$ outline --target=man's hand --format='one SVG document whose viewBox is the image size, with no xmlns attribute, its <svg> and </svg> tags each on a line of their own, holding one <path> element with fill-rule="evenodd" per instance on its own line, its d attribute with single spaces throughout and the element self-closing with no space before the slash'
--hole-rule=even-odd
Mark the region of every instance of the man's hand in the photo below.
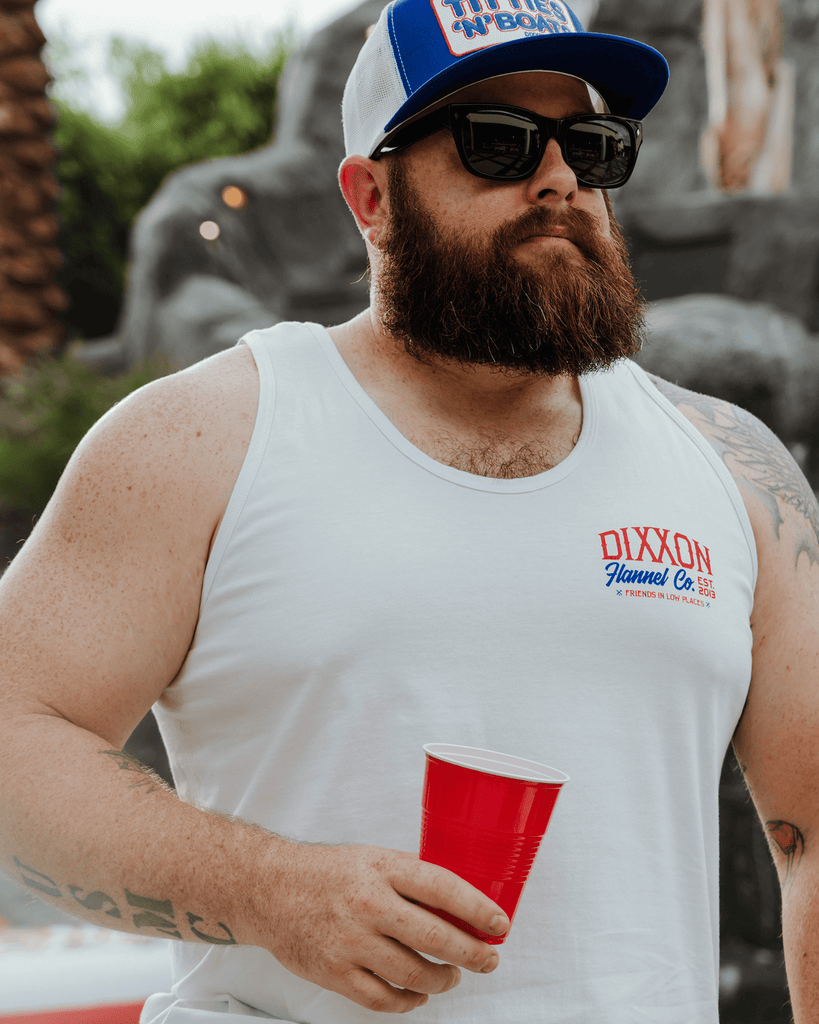
<svg viewBox="0 0 819 1024">
<path fill-rule="evenodd" d="M 490 934 L 502 935 L 509 927 L 508 917 L 490 899 L 450 871 L 419 860 L 417 855 L 369 846 L 330 847 L 293 844 L 286 857 L 278 848 L 269 865 L 278 878 L 269 895 L 268 923 L 260 925 L 271 937 L 265 945 L 288 970 L 304 979 L 335 992 L 371 1010 L 404 1013 L 426 1003 L 430 994 L 446 993 L 460 982 L 460 967 L 479 973 L 493 972 L 499 961 L 497 950 L 417 905 L 416 901 L 440 908 Z M 426 954 L 446 962 L 439 965 L 418 954 Z"/>
</svg>

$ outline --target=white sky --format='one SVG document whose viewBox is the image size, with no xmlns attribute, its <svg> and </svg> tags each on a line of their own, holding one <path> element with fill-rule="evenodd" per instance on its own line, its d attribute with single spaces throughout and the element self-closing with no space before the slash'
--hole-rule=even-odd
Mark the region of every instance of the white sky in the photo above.
<svg viewBox="0 0 819 1024">
<path fill-rule="evenodd" d="M 69 44 L 68 62 L 84 74 L 84 78 L 56 84 L 55 94 L 71 98 L 105 118 L 115 118 L 121 111 L 121 102 L 113 80 L 107 74 L 108 41 L 115 36 L 146 44 L 165 53 L 172 68 L 181 67 L 194 41 L 209 36 L 229 40 L 239 38 L 262 46 L 274 31 L 289 25 L 302 37 L 356 5 L 360 0 L 38 0 L 34 13 L 47 39 Z M 45 58 L 49 60 L 49 51 L 46 47 Z"/>
</svg>

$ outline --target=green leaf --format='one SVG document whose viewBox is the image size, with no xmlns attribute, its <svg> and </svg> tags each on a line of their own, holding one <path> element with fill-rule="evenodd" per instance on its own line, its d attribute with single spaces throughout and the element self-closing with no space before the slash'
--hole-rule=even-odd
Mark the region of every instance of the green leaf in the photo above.
<svg viewBox="0 0 819 1024">
<path fill-rule="evenodd" d="M 64 319 L 74 335 L 90 339 L 112 333 L 118 319 L 125 285 L 128 236 L 134 219 L 170 173 L 182 167 L 216 157 L 237 155 L 266 145 L 273 136 L 278 79 L 295 41 L 289 30 L 275 33 L 262 50 L 241 42 L 200 41 L 181 71 L 169 71 L 163 55 L 145 46 L 114 39 L 110 46 L 110 66 L 120 83 L 127 106 L 121 122 L 111 125 L 58 99 L 55 103 L 59 115 L 53 138 L 59 152 L 54 171 L 61 185 L 59 246 L 66 262 L 58 278 L 72 301 Z M 60 73 L 72 75 L 58 41 L 51 44 L 59 55 Z"/>
</svg>

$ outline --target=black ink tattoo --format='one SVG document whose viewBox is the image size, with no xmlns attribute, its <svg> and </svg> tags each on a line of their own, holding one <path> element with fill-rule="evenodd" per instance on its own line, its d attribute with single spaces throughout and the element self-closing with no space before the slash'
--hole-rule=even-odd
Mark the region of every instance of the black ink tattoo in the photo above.
<svg viewBox="0 0 819 1024">
<path fill-rule="evenodd" d="M 128 905 L 136 912 L 131 915 L 135 928 L 151 928 L 170 938 L 184 939 L 176 920 L 174 909 L 170 900 L 162 900 L 135 894 L 125 888 L 124 892 Z M 101 912 L 111 918 L 122 919 L 122 912 L 112 897 L 101 891 L 86 892 L 82 887 L 73 884 L 66 887 L 74 901 L 88 911 Z M 53 879 L 22 862 L 15 856 L 13 860 L 25 885 L 38 892 L 56 899 L 64 899 L 64 894 Z M 237 945 L 236 940 L 228 926 L 221 922 L 216 923 L 215 928 L 225 934 L 211 934 L 196 927 L 197 923 L 205 921 L 203 917 L 187 912 L 186 916 L 191 934 L 202 942 L 219 945 Z"/>
<path fill-rule="evenodd" d="M 104 912 L 107 916 L 115 918 L 121 918 L 121 912 L 113 899 L 105 893 L 98 891 L 92 892 L 86 896 L 81 895 L 84 891 L 81 887 L 74 885 L 69 885 L 68 890 L 77 903 L 89 910 L 97 911 L 101 911 L 104 907 L 109 906 Z"/>
<path fill-rule="evenodd" d="M 785 881 L 790 880 L 796 870 L 803 851 L 804 843 L 803 837 L 799 829 L 793 824 L 780 820 L 766 821 L 766 829 L 769 837 L 786 859 Z"/>
<path fill-rule="evenodd" d="M 161 790 L 173 793 L 173 789 L 169 786 L 151 769 L 142 763 L 136 758 L 124 751 L 112 750 L 100 751 L 117 763 L 121 770 L 130 772 L 138 776 L 132 783 L 130 788 L 148 787 L 147 792 L 150 793 Z"/>
<path fill-rule="evenodd" d="M 54 880 L 19 861 L 17 857 L 14 857 L 14 862 L 20 873 L 23 882 L 27 887 L 40 892 L 53 898 L 62 898 L 63 894 L 54 881 Z"/>
<path fill-rule="evenodd" d="M 125 894 L 130 906 L 143 912 L 133 914 L 133 922 L 137 928 L 148 927 L 153 928 L 172 938 L 183 938 L 178 928 L 171 900 L 159 900 L 134 894 L 126 889 Z M 236 940 L 228 927 L 220 922 L 215 926 L 225 932 L 224 936 L 218 935 L 214 936 L 198 929 L 194 926 L 205 918 L 188 912 L 186 915 L 191 933 L 201 941 L 219 945 L 237 945 Z"/>
<path fill-rule="evenodd" d="M 810 563 L 819 563 L 819 508 L 814 494 L 793 458 L 773 432 L 752 414 L 728 402 L 686 390 L 649 374 L 657 389 L 677 407 L 687 406 L 695 411 L 709 426 L 706 436 L 726 464 L 735 463 L 745 470 L 744 477 L 765 502 L 771 516 L 774 531 L 778 539 L 783 521 L 776 501 L 792 508 L 804 520 L 805 528 L 794 544 L 794 564 L 798 563 L 800 555 L 806 554 Z"/>
<path fill-rule="evenodd" d="M 182 938 L 174 919 L 174 911 L 170 900 L 160 900 L 134 894 L 125 888 L 126 898 L 130 906 L 143 912 L 133 914 L 133 923 L 138 928 L 146 927 L 153 928 L 172 938 Z"/>
<path fill-rule="evenodd" d="M 196 923 L 204 919 L 190 913 L 186 913 L 191 932 L 202 941 L 213 944 L 224 945 L 235 945 L 237 944 L 230 930 L 223 923 L 219 922 L 216 927 L 224 931 L 227 937 L 212 936 L 204 933 L 195 927 Z"/>
</svg>

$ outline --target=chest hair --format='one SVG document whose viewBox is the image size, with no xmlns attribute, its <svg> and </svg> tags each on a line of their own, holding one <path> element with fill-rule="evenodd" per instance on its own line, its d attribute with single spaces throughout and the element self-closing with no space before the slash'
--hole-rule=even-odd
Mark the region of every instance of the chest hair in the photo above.
<svg viewBox="0 0 819 1024">
<path fill-rule="evenodd" d="M 424 437 L 414 436 L 409 438 L 414 445 L 437 461 L 465 472 L 480 476 L 507 479 L 533 476 L 553 468 L 567 457 L 577 442 L 577 435 L 556 444 L 547 444 L 541 439 L 520 440 L 504 436 L 482 435 L 468 439 L 455 437 L 448 434 Z"/>
</svg>

